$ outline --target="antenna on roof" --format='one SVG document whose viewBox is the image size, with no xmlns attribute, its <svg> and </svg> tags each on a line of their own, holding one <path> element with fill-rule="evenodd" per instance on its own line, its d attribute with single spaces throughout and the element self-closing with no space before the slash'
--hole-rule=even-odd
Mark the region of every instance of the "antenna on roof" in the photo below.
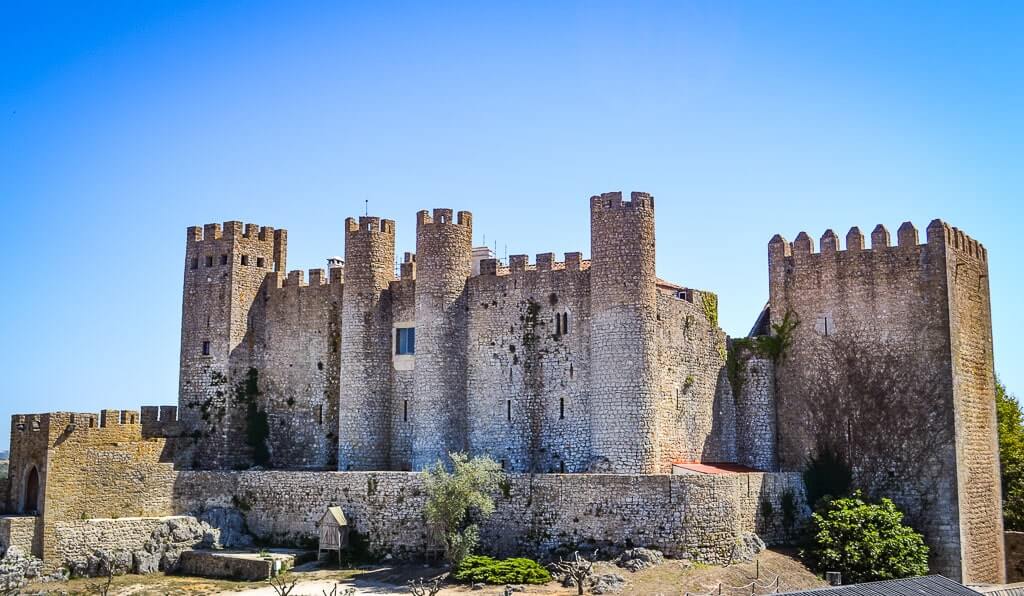
<svg viewBox="0 0 1024 596">
<path fill-rule="evenodd" d="M 368 216 L 368 199 L 365 199 L 364 202 L 364 216 Z"/>
</svg>

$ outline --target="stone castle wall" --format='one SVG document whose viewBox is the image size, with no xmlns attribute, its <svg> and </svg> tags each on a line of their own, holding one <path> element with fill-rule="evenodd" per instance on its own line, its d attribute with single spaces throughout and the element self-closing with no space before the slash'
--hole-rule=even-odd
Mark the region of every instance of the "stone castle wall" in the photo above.
<svg viewBox="0 0 1024 596">
<path fill-rule="evenodd" d="M 792 530 L 783 528 L 781 513 L 788 492 L 798 505 L 798 521 L 807 515 L 799 474 L 744 474 L 717 476 L 522 475 L 513 473 L 497 498 L 497 512 L 482 525 L 482 548 L 498 556 L 521 555 L 544 557 L 576 548 L 601 548 L 605 556 L 632 545 L 656 548 L 671 556 L 688 555 L 699 561 L 718 564 L 730 563 L 734 546 L 745 532 L 758 532 L 769 543 L 785 540 Z M 437 550 L 429 541 L 422 510 L 426 498 L 421 475 L 396 472 L 181 472 L 175 485 L 175 504 L 181 514 L 219 507 L 239 507 L 244 513 L 248 529 L 261 539 L 276 544 L 309 544 L 316 539 L 315 524 L 328 506 L 341 506 L 354 529 L 367 537 L 374 552 L 415 560 Z M 779 513 L 764 517 L 768 509 Z"/>
<path fill-rule="evenodd" d="M 802 232 L 791 245 L 777 235 L 769 245 L 771 323 L 795 322 L 785 359 L 777 369 L 779 457 L 783 469 L 799 469 L 826 442 L 856 462 L 860 450 L 870 448 L 860 437 L 878 435 L 877 439 L 891 445 L 886 454 L 890 471 L 867 476 L 877 464 L 862 470 L 862 480 L 874 493 L 892 497 L 924 531 L 932 551 L 932 569 L 947 576 L 974 581 L 998 581 L 1001 577 L 1001 535 L 994 530 L 999 521 L 997 458 L 994 454 L 994 391 L 985 395 L 985 385 L 991 383 L 991 349 L 985 357 L 984 344 L 990 345 L 990 318 L 977 301 L 988 297 L 978 289 L 979 270 L 974 275 L 973 290 L 965 290 L 965 300 L 972 301 L 961 347 L 956 319 L 958 287 L 966 287 L 971 281 L 949 285 L 968 270 L 948 263 L 947 230 L 938 220 L 928 227 L 928 243 L 918 244 L 918 233 L 909 222 L 900 227 L 897 246 L 891 246 L 888 230 L 878 225 L 871 235 L 871 249 L 864 248 L 864 237 L 856 227 L 847 235 L 845 251 L 839 249 L 839 238 L 829 230 L 821 237 L 819 253 L 808 235 Z M 972 453 L 981 464 L 969 490 L 964 483 Z M 874 420 L 879 405 L 889 412 L 887 420 Z M 872 395 L 885 400 L 862 409 Z M 984 563 L 970 555 L 976 548 L 984 554 Z M 961 403 L 968 402 L 978 411 L 968 414 Z M 961 365 L 970 371 L 965 378 L 957 369 Z"/>
<path fill-rule="evenodd" d="M 590 275 L 575 252 L 558 264 L 550 254 L 538 255 L 536 266 L 530 266 L 525 255 L 512 256 L 511 267 L 498 273 L 495 261 L 482 263 L 483 274 L 470 279 L 467 290 L 469 344 L 468 348 L 467 392 L 470 453 L 489 455 L 511 472 L 585 472 L 590 459 Z"/>
<path fill-rule="evenodd" d="M 932 235 L 940 235 L 946 249 L 953 384 L 953 407 L 955 414 L 961 540 L 966 547 L 963 554 L 964 578 L 981 580 L 1002 575 L 1005 571 L 1003 536 L 1001 482 L 995 402 L 995 384 L 987 253 L 984 247 L 961 231 L 943 224 L 941 231 L 933 224 L 929 229 L 929 244 L 933 243 Z"/>
<path fill-rule="evenodd" d="M 267 275 L 262 299 L 257 300 L 254 330 L 255 342 L 253 365 L 258 372 L 259 395 L 254 397 L 259 409 L 267 414 L 268 430 L 266 441 L 269 454 L 268 467 L 294 469 L 335 469 L 337 465 L 337 437 L 339 413 L 340 321 L 343 287 L 340 270 L 333 270 L 329 279 L 321 269 L 311 270 L 308 283 L 300 271 L 292 271 L 283 280 L 281 274 Z"/>
<path fill-rule="evenodd" d="M 660 291 L 657 297 L 657 360 L 656 372 L 659 380 L 657 397 L 659 473 L 669 472 L 673 461 L 735 462 L 737 457 L 736 407 L 725 376 L 725 334 L 717 325 L 717 300 L 714 294 L 688 289 L 679 289 L 674 292 Z"/>
</svg>

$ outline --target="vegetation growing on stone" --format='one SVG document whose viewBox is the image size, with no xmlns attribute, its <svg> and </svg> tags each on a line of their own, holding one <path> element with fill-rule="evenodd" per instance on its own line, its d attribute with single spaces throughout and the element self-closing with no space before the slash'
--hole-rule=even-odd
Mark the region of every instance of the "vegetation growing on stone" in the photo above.
<svg viewBox="0 0 1024 596">
<path fill-rule="evenodd" d="M 479 540 L 479 530 L 477 522 L 490 516 L 495 510 L 493 495 L 498 489 L 502 474 L 498 463 L 486 456 L 470 459 L 466 454 L 452 453 L 450 457 L 452 464 L 451 472 L 439 460 L 432 469 L 424 473 L 427 497 L 424 514 L 436 540 L 443 542 L 445 560 L 456 566 L 475 551 Z"/>
<path fill-rule="evenodd" d="M 486 556 L 468 556 L 458 564 L 453 577 L 458 581 L 470 583 L 483 583 L 495 585 L 518 584 L 544 584 L 550 582 L 552 578 L 550 572 L 534 560 L 523 558 L 511 558 L 501 560 Z"/>
<path fill-rule="evenodd" d="M 259 408 L 257 399 L 260 394 L 259 387 L 259 371 L 255 368 L 249 368 L 245 378 L 236 385 L 235 394 L 236 400 L 246 406 L 246 444 L 252 449 L 253 461 L 256 465 L 264 466 L 271 460 L 267 442 L 270 432 L 269 422 L 267 413 Z"/>
<path fill-rule="evenodd" d="M 891 500 L 882 498 L 878 503 L 867 503 L 858 492 L 854 496 L 831 501 L 823 511 L 812 515 L 813 536 L 812 544 L 806 554 L 810 563 L 818 572 L 839 571 L 845 584 L 894 579 L 924 575 L 928 573 L 928 549 L 921 534 L 903 524 L 903 515 Z"/>
<path fill-rule="evenodd" d="M 718 325 L 718 297 L 716 293 L 706 292 L 701 292 L 701 296 L 704 313 L 711 327 L 715 329 Z"/>
</svg>

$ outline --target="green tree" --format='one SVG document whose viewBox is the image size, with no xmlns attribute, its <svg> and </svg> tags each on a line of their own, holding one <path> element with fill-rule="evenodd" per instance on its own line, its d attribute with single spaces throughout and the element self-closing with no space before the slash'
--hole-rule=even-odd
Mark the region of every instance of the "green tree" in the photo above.
<svg viewBox="0 0 1024 596">
<path fill-rule="evenodd" d="M 1008 394 L 1004 385 L 996 380 L 996 398 L 1003 501 L 1004 522 L 1007 530 L 1024 531 L 1024 420 L 1020 405 L 1013 395 Z"/>
<path fill-rule="evenodd" d="M 492 495 L 497 491 L 502 474 L 499 464 L 487 456 L 470 459 L 466 454 L 452 453 L 450 457 L 452 464 L 451 473 L 440 460 L 431 470 L 424 473 L 427 497 L 425 512 L 427 522 L 436 537 L 444 542 L 445 560 L 456 566 L 466 557 L 473 553 L 479 541 L 479 529 L 475 521 L 489 516 L 496 509 Z"/>
<path fill-rule="evenodd" d="M 865 502 L 857 492 L 853 497 L 832 500 L 823 511 L 812 515 L 813 538 L 810 550 L 806 553 L 811 564 L 817 572 L 839 571 L 842 575 L 844 583 L 857 583 L 926 575 L 928 571 L 928 549 L 921 534 L 903 524 L 903 515 L 891 500 L 882 498 L 878 504 Z"/>
</svg>

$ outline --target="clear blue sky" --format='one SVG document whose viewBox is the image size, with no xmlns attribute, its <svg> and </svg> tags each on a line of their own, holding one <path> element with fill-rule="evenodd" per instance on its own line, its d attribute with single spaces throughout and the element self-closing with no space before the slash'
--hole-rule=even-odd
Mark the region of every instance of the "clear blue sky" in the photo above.
<svg viewBox="0 0 1024 596">
<path fill-rule="evenodd" d="M 0 296 L 0 450 L 6 448 L 10 413 L 175 403 L 185 226 L 234 219 L 289 229 L 291 268 L 320 267 L 326 256 L 343 253 L 342 222 L 370 201 L 371 212 L 398 220 L 398 250 L 413 250 L 415 210 L 443 206 L 474 211 L 477 232 L 512 253 L 589 251 L 587 197 L 606 190 L 646 190 L 657 196 L 659 275 L 721 294 L 721 321 L 730 334 L 746 334 L 767 297 L 766 243 L 776 231 L 788 236 L 886 224 L 892 233 L 907 218 L 923 229 L 936 216 L 962 228 L 989 247 L 997 370 L 1013 392 L 1024 393 L 1024 316 L 1016 305 L 1024 293 L 1021 192 L 1024 176 L 1024 9 L 1019 3 L 938 2 L 528 3 L 76 2 L 39 2 L 0 4 L 0 183 L 8 280 Z"/>
</svg>

